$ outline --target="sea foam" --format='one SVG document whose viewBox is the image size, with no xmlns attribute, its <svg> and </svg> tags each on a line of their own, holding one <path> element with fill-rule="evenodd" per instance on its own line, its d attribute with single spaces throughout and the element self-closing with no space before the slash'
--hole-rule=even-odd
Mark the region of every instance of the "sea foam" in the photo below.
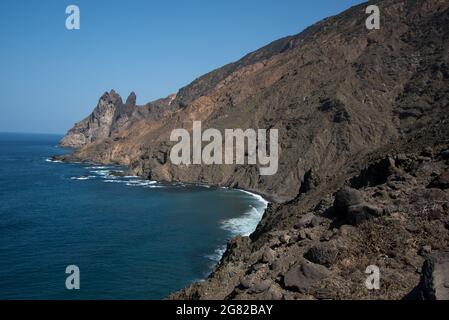
<svg viewBox="0 0 449 320">
<path fill-rule="evenodd" d="M 265 206 L 264 211 L 268 205 L 269 202 L 260 195 L 254 193 L 241 189 L 238 190 L 240 191 L 247 194 L 251 196 L 260 202 Z"/>
<path fill-rule="evenodd" d="M 89 180 L 97 177 L 95 176 L 82 176 L 78 177 L 72 177 L 69 179 L 74 180 Z"/>
<path fill-rule="evenodd" d="M 213 253 L 205 256 L 207 258 L 213 261 L 214 262 L 219 262 L 223 255 L 226 250 L 227 246 L 225 245 L 218 247 Z"/>
<path fill-rule="evenodd" d="M 234 236 L 240 235 L 243 236 L 249 236 L 256 228 L 263 215 L 263 210 L 255 208 L 254 206 L 250 206 L 250 209 L 246 212 L 240 217 L 224 220 L 221 223 L 222 228 L 230 232 Z"/>
<path fill-rule="evenodd" d="M 149 186 L 157 183 L 156 181 L 144 180 L 130 180 L 126 182 L 127 187 L 128 186 Z"/>
<path fill-rule="evenodd" d="M 250 205 L 250 209 L 243 214 L 242 216 L 235 218 L 223 220 L 221 222 L 221 228 L 231 233 L 231 236 L 234 237 L 239 235 L 244 236 L 249 236 L 253 232 L 254 232 L 264 213 L 267 207 L 269 202 L 259 195 L 248 191 L 239 189 L 242 192 L 249 195 L 254 198 L 258 203 L 254 205 Z M 215 250 L 213 254 L 207 255 L 206 257 L 216 262 L 220 260 L 226 249 L 226 246 L 221 246 Z"/>
</svg>

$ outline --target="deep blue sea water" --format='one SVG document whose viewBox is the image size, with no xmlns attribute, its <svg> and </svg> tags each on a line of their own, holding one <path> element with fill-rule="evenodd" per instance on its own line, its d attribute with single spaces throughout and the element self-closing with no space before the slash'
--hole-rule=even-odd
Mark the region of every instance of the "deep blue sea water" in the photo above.
<svg viewBox="0 0 449 320">
<path fill-rule="evenodd" d="M 0 299 L 160 299 L 194 281 L 205 277 L 220 257 L 227 240 L 238 234 L 249 234 L 260 219 L 266 204 L 260 197 L 236 190 L 228 190 L 203 186 L 171 185 L 145 181 L 137 177 L 118 177 L 109 175 L 111 170 L 121 170 L 125 168 L 83 164 L 54 163 L 48 160 L 50 156 L 68 152 L 55 146 L 61 137 L 54 135 L 37 135 L 0 133 Z M 75 264 L 80 268 L 80 290 L 66 290 L 66 266 Z"/>
</svg>

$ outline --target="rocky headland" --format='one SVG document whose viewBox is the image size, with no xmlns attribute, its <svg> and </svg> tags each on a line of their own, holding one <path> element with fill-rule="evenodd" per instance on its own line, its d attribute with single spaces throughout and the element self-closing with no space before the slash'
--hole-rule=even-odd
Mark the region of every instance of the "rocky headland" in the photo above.
<svg viewBox="0 0 449 320">
<path fill-rule="evenodd" d="M 126 165 L 132 173 L 154 180 L 188 182 L 241 188 L 267 196 L 271 202 L 256 230 L 250 237 L 238 237 L 229 242 L 227 250 L 207 280 L 170 295 L 171 299 L 447 299 L 449 290 L 449 34 L 449 3 L 445 0 L 385 0 L 363 4 L 317 23 L 299 34 L 278 40 L 234 62 L 200 77 L 173 95 L 141 106 L 136 106 L 136 96 L 132 92 L 125 103 L 115 91 L 103 94 L 92 114 L 72 128 L 61 141 L 62 146 L 75 148 L 74 152 L 59 159 Z M 202 121 L 203 128 L 259 128 L 279 130 L 279 170 L 275 176 L 260 176 L 257 165 L 200 165 L 176 166 L 169 161 L 170 131 L 179 128 L 192 129 L 192 121 Z M 379 5 L 382 21 L 380 30 L 367 30 L 365 10 L 369 3 Z M 365 285 L 365 269 L 372 264 L 381 271 L 380 290 L 369 290 Z"/>
</svg>

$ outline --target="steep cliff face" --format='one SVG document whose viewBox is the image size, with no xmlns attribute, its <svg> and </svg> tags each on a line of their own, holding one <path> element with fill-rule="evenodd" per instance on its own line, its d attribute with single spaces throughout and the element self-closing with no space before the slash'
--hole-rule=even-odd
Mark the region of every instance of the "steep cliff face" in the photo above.
<svg viewBox="0 0 449 320">
<path fill-rule="evenodd" d="M 354 7 L 339 15 L 320 22 L 297 35 L 279 40 L 235 62 L 201 77 L 164 102 L 137 109 L 128 125 L 101 134 L 101 138 L 77 138 L 78 129 L 72 129 L 76 141 L 83 141 L 75 153 L 65 158 L 128 165 L 134 173 L 156 180 L 195 182 L 244 188 L 264 194 L 274 200 L 252 237 L 233 240 L 219 266 L 206 282 L 192 286 L 172 297 L 193 298 L 342 298 L 358 297 L 401 298 L 417 280 L 417 271 L 422 260 L 417 247 L 430 240 L 439 250 L 447 246 L 447 189 L 427 190 L 431 180 L 447 170 L 447 162 L 440 153 L 449 147 L 447 139 L 447 110 L 449 103 L 449 2 L 442 0 L 387 0 L 376 3 L 381 9 L 381 29 L 368 31 L 365 26 L 367 4 Z M 201 120 L 203 129 L 263 128 L 279 130 L 279 170 L 275 176 L 260 176 L 256 165 L 175 166 L 169 160 L 171 130 L 179 128 L 192 129 L 192 122 Z M 393 293 L 382 290 L 374 294 L 358 287 L 362 281 L 364 262 L 383 265 Z M 333 204 L 336 191 L 344 185 L 353 187 L 349 199 L 364 199 L 345 208 Z M 412 214 L 426 209 L 426 201 L 437 205 L 442 214 L 436 219 Z M 422 204 L 413 197 L 417 192 L 427 198 Z M 406 255 L 397 254 L 401 249 L 408 250 Z M 412 241 L 416 233 L 420 234 L 417 242 Z M 401 278 L 394 284 L 395 272 Z M 318 278 L 306 278 L 312 274 Z"/>
<path fill-rule="evenodd" d="M 237 186 L 262 193 L 279 202 L 291 200 L 299 194 L 309 173 L 313 171 L 318 179 L 324 184 L 346 167 L 348 162 L 399 137 L 403 133 L 425 125 L 430 112 L 434 118 L 447 103 L 446 91 L 447 50 L 444 14 L 447 2 L 434 0 L 421 2 L 399 1 L 382 1 L 382 29 L 369 31 L 365 27 L 365 5 L 354 7 L 341 14 L 318 23 L 298 35 L 282 39 L 248 55 L 241 60 L 207 74 L 181 90 L 169 104 L 171 110 L 155 121 L 140 116 L 124 130 L 102 132 L 103 140 L 86 138 L 90 142 L 74 153 L 77 157 L 94 161 L 129 164 L 134 173 L 158 180 L 195 182 L 199 181 L 220 186 Z M 280 159 L 278 173 L 274 176 L 260 176 L 256 166 L 173 166 L 168 158 L 170 131 L 176 128 L 192 129 L 192 120 L 202 120 L 203 129 L 250 128 L 278 129 L 280 140 Z M 77 126 L 72 130 L 78 138 L 80 130 Z M 425 89 L 412 87 L 426 82 Z"/>
<path fill-rule="evenodd" d="M 103 94 L 93 112 L 86 118 L 74 126 L 63 138 L 60 142 L 61 146 L 67 147 L 78 148 L 94 142 L 103 140 L 109 137 L 115 132 L 126 129 L 130 122 L 131 117 L 136 110 L 136 96 L 133 91 L 127 99 L 125 104 L 119 95 L 113 90 Z"/>
</svg>

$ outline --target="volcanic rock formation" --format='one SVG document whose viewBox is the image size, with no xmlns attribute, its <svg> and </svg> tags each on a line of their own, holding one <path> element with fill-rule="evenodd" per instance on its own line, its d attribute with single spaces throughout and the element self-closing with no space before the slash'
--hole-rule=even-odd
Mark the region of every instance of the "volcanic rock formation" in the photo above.
<svg viewBox="0 0 449 320">
<path fill-rule="evenodd" d="M 252 236 L 233 239 L 222 259 L 208 279 L 174 294 L 170 298 L 209 299 L 241 298 L 264 299 L 332 299 L 345 298 L 400 299 L 405 297 L 419 284 L 421 268 L 428 252 L 444 250 L 448 246 L 449 204 L 448 178 L 449 122 L 449 2 L 445 0 L 387 0 L 372 2 L 381 8 L 381 30 L 366 30 L 366 3 L 315 24 L 299 34 L 278 40 L 234 62 L 200 77 L 173 96 L 138 107 L 132 95 L 124 105 L 115 92 L 105 94 L 92 114 L 68 132 L 62 141 L 62 145 L 76 147 L 75 152 L 62 159 L 125 164 L 133 173 L 155 180 L 197 182 L 218 186 L 238 187 L 263 194 L 272 201 Z M 202 128 L 279 129 L 279 170 L 275 176 L 260 176 L 256 165 L 203 165 L 175 166 L 169 160 L 171 130 L 178 128 L 191 129 L 194 120 L 202 121 Z M 370 291 L 364 286 L 365 268 L 376 264 L 381 270 L 381 290 Z M 436 262 L 437 279 L 441 279 L 441 272 L 449 272 L 446 262 Z M 438 295 L 442 291 L 440 280 L 437 286 Z"/>
</svg>

